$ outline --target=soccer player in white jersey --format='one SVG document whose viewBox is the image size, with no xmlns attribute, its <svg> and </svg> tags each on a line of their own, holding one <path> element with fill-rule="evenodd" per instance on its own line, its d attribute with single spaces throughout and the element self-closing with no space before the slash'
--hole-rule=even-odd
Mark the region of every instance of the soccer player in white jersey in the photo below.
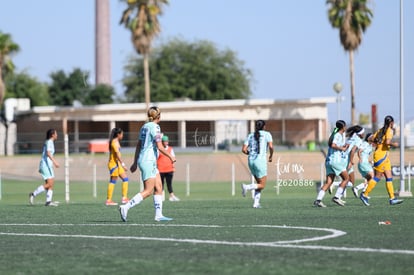
<svg viewBox="0 0 414 275">
<path fill-rule="evenodd" d="M 348 155 L 349 153 L 347 170 L 349 175 L 349 181 L 352 185 L 352 187 L 356 186 L 355 185 L 355 179 L 354 162 L 354 158 L 357 153 L 363 142 L 363 136 L 365 131 L 364 128 L 359 125 L 355 125 L 350 127 L 346 130 L 346 134 L 348 138 L 347 143 L 349 146 L 346 152 Z M 358 198 L 358 193 L 355 193 L 355 189 L 353 188 L 352 189 L 355 197 Z"/>
<path fill-rule="evenodd" d="M 253 183 L 248 185 L 244 184 L 241 185 L 242 189 L 242 195 L 245 196 L 248 190 L 255 190 L 253 208 L 261 208 L 260 203 L 261 191 L 265 188 L 266 184 L 267 176 L 267 151 L 269 151 L 269 156 L 268 161 L 271 162 L 273 154 L 273 143 L 271 134 L 267 131 L 265 131 L 265 122 L 262 120 L 257 120 L 255 123 L 255 132 L 249 134 L 246 139 L 244 143 L 242 148 L 242 152 L 248 156 L 248 165 L 251 173 L 254 177 L 257 183 Z"/>
<path fill-rule="evenodd" d="M 361 183 L 353 188 L 353 192 L 359 197 L 358 193 L 360 189 L 361 190 L 365 191 L 368 182 L 374 177 L 374 173 L 373 169 L 372 164 L 370 161 L 370 157 L 374 150 L 374 145 L 372 141 L 369 141 L 369 137 L 373 134 L 372 133 L 368 133 L 365 138 L 357 153 L 359 160 L 358 165 L 358 169 L 360 173 L 365 180 L 363 183 Z"/>
<path fill-rule="evenodd" d="M 138 165 L 141 172 L 142 181 L 144 182 L 144 190 L 136 195 L 127 203 L 119 207 L 119 211 L 121 216 L 122 221 L 126 222 L 129 209 L 141 203 L 146 198 L 153 194 L 155 213 L 155 221 L 169 221 L 173 219 L 162 215 L 162 184 L 157 165 L 158 152 L 159 152 L 167 156 L 172 162 L 176 161 L 175 157 L 168 153 L 164 148 L 161 141 L 162 140 L 160 127 L 158 124 L 160 120 L 161 113 L 158 107 L 153 106 L 149 108 L 147 113 L 148 121 L 144 124 L 140 130 L 133 163 L 130 168 L 130 170 L 133 174 L 136 170 Z"/>
<path fill-rule="evenodd" d="M 59 164 L 54 157 L 55 152 L 54 141 L 57 140 L 58 135 L 56 129 L 49 129 L 46 133 L 46 139 L 44 143 L 42 151 L 42 156 L 39 165 L 39 172 L 44 180 L 44 184 L 40 185 L 34 191 L 29 194 L 29 201 L 32 206 L 34 203 L 34 198 L 40 194 L 46 191 L 46 201 L 45 206 L 57 206 L 57 204 L 52 201 L 53 196 L 54 178 L 55 176 L 54 171 L 54 167 L 58 168 Z"/>
<path fill-rule="evenodd" d="M 338 189 L 341 194 L 343 191 L 343 187 L 348 183 L 349 177 L 347 171 L 347 166 L 348 156 L 345 152 L 349 145 L 346 144 L 346 136 L 345 138 L 346 125 L 345 121 L 341 120 L 336 121 L 336 126 L 329 139 L 328 143 L 329 147 L 328 152 L 325 163 L 326 173 L 326 181 L 319 191 L 316 199 L 314 202 L 314 206 L 319 207 L 327 207 L 322 201 L 327 191 L 333 183 L 335 176 L 341 176 L 342 180 Z M 341 199 L 334 196 L 333 201 L 339 205 L 343 205 L 343 201 L 339 200 Z"/>
</svg>

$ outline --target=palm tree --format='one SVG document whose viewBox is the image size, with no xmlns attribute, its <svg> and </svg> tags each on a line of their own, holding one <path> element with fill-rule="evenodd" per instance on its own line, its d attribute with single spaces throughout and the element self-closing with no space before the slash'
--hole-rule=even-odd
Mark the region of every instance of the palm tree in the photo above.
<svg viewBox="0 0 414 275">
<path fill-rule="evenodd" d="M 150 88 L 149 65 L 149 52 L 150 54 L 152 40 L 160 33 L 160 25 L 157 16 L 162 14 L 162 4 L 168 4 L 168 0 L 120 0 L 128 4 L 128 6 L 124 11 L 119 24 L 124 24 L 127 28 L 131 30 L 131 37 L 133 45 L 137 53 L 143 55 L 145 91 L 145 99 L 147 107 L 149 107 L 150 99 Z"/>
<path fill-rule="evenodd" d="M 14 65 L 10 58 L 10 55 L 19 51 L 19 46 L 15 43 L 12 40 L 10 34 L 2 33 L 0 30 L 0 107 L 3 102 L 3 100 L 5 96 L 5 85 L 3 79 L 5 72 L 12 72 L 14 69 Z"/>
<path fill-rule="evenodd" d="M 351 89 L 351 120 L 353 125 L 356 124 L 355 103 L 355 94 L 354 71 L 354 51 L 358 48 L 362 41 L 362 35 L 371 23 L 371 19 L 373 15 L 372 11 L 368 8 L 368 4 L 369 0 L 327 0 L 326 4 L 330 5 L 328 12 L 328 17 L 331 24 L 334 28 L 338 28 L 339 30 L 340 41 L 345 51 L 349 52 L 350 71 Z"/>
</svg>

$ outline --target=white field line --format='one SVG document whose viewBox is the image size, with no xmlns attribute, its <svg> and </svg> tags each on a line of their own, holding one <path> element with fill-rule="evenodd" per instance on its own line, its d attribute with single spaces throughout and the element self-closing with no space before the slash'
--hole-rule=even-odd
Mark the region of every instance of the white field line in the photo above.
<svg viewBox="0 0 414 275">
<path fill-rule="evenodd" d="M 339 247 L 316 245 L 297 245 L 296 243 L 321 240 L 338 237 L 346 234 L 346 232 L 334 229 L 324 228 L 300 227 L 282 225 L 284 226 L 266 225 L 251 226 L 241 226 L 244 227 L 261 227 L 272 228 L 295 229 L 307 230 L 324 231 L 331 233 L 331 234 L 324 236 L 312 238 L 285 241 L 269 242 L 237 242 L 210 240 L 188 239 L 164 238 L 148 237 L 126 236 L 112 236 L 90 235 L 53 234 L 27 233 L 0 232 L 0 235 L 17 236 L 40 237 L 67 238 L 103 239 L 116 240 L 132 240 L 155 241 L 164 241 L 181 243 L 204 244 L 230 245 L 235 246 L 249 246 L 272 247 L 299 249 L 336 251 L 381 253 L 386 254 L 399 254 L 414 255 L 414 250 L 401 250 L 368 248 L 348 247 Z M 195 227 L 228 228 L 233 226 L 205 225 L 182 225 L 164 224 L 160 225 L 154 224 L 72 224 L 0 224 L 0 226 L 38 226 L 42 227 L 59 226 L 143 226 L 147 227 L 156 226 L 183 227 Z"/>
<path fill-rule="evenodd" d="M 281 241 L 271 242 L 265 242 L 264 244 L 270 243 L 275 244 L 280 244 L 299 243 L 313 241 L 318 241 L 333 238 L 339 237 L 346 234 L 346 232 L 334 229 L 324 228 L 306 227 L 290 226 L 282 225 L 284 226 L 272 225 L 257 225 L 235 226 L 206 225 L 197 225 L 183 224 L 179 225 L 173 224 L 123 224 L 0 224 L 0 226 L 25 226 L 32 227 L 36 226 L 40 227 L 61 226 L 94 226 L 92 227 L 101 226 L 127 226 L 125 225 L 133 226 L 152 227 L 156 226 L 183 227 L 208 228 L 246 228 L 271 228 L 294 229 L 316 231 L 324 231 L 332 234 L 317 237 L 302 239 Z"/>
</svg>

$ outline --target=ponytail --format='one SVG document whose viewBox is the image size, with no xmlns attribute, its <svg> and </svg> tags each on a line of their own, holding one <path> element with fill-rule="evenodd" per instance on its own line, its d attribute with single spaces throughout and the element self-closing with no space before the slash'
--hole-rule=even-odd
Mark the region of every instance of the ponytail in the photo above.
<svg viewBox="0 0 414 275">
<path fill-rule="evenodd" d="M 257 154 L 260 154 L 260 130 L 263 130 L 264 126 L 265 126 L 265 122 L 262 120 L 257 120 L 255 124 L 255 128 L 254 137 L 256 141 L 257 145 Z"/>
<path fill-rule="evenodd" d="M 120 128 L 113 128 L 111 131 L 109 139 L 109 152 L 111 149 L 111 144 L 113 140 L 114 139 L 121 133 L 124 131 Z"/>
<path fill-rule="evenodd" d="M 337 128 L 335 128 L 333 132 L 331 134 L 329 138 L 328 143 L 329 147 L 331 147 L 331 146 L 333 142 L 333 141 L 335 134 L 340 130 Z"/>
<path fill-rule="evenodd" d="M 388 128 L 389 128 L 391 123 L 395 121 L 394 120 L 392 116 L 388 115 L 387 115 L 384 120 L 384 126 L 375 133 L 374 137 L 375 137 L 373 141 L 374 141 L 374 143 L 378 144 L 382 143 L 384 137 Z"/>
<path fill-rule="evenodd" d="M 334 137 L 336 133 L 346 127 L 346 125 L 345 121 L 341 120 L 339 120 L 336 122 L 336 126 L 334 130 L 331 134 L 329 138 L 328 143 L 328 144 L 330 148 L 333 142 Z"/>
</svg>

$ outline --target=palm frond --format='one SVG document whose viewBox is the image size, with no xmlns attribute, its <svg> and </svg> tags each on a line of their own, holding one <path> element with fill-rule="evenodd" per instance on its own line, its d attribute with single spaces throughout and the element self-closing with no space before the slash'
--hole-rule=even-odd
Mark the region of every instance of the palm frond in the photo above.
<svg viewBox="0 0 414 275">
<path fill-rule="evenodd" d="M 4 56 L 18 52 L 20 49 L 19 45 L 13 42 L 13 41 L 10 34 L 0 32 L 0 55 Z"/>
<path fill-rule="evenodd" d="M 128 8 L 124 10 L 121 18 L 119 24 L 125 24 L 123 25 L 128 26 L 130 21 L 130 15 L 133 11 L 133 9 L 132 9 L 128 7 Z"/>
<path fill-rule="evenodd" d="M 128 7 L 123 13 L 120 23 L 124 25 L 131 30 L 131 39 L 134 46 L 138 53 L 148 53 L 150 48 L 151 42 L 161 31 L 159 22 L 158 17 L 162 12 L 162 4 L 168 4 L 169 0 L 123 0 L 128 3 Z M 132 14 L 136 11 L 136 15 Z"/>
</svg>

